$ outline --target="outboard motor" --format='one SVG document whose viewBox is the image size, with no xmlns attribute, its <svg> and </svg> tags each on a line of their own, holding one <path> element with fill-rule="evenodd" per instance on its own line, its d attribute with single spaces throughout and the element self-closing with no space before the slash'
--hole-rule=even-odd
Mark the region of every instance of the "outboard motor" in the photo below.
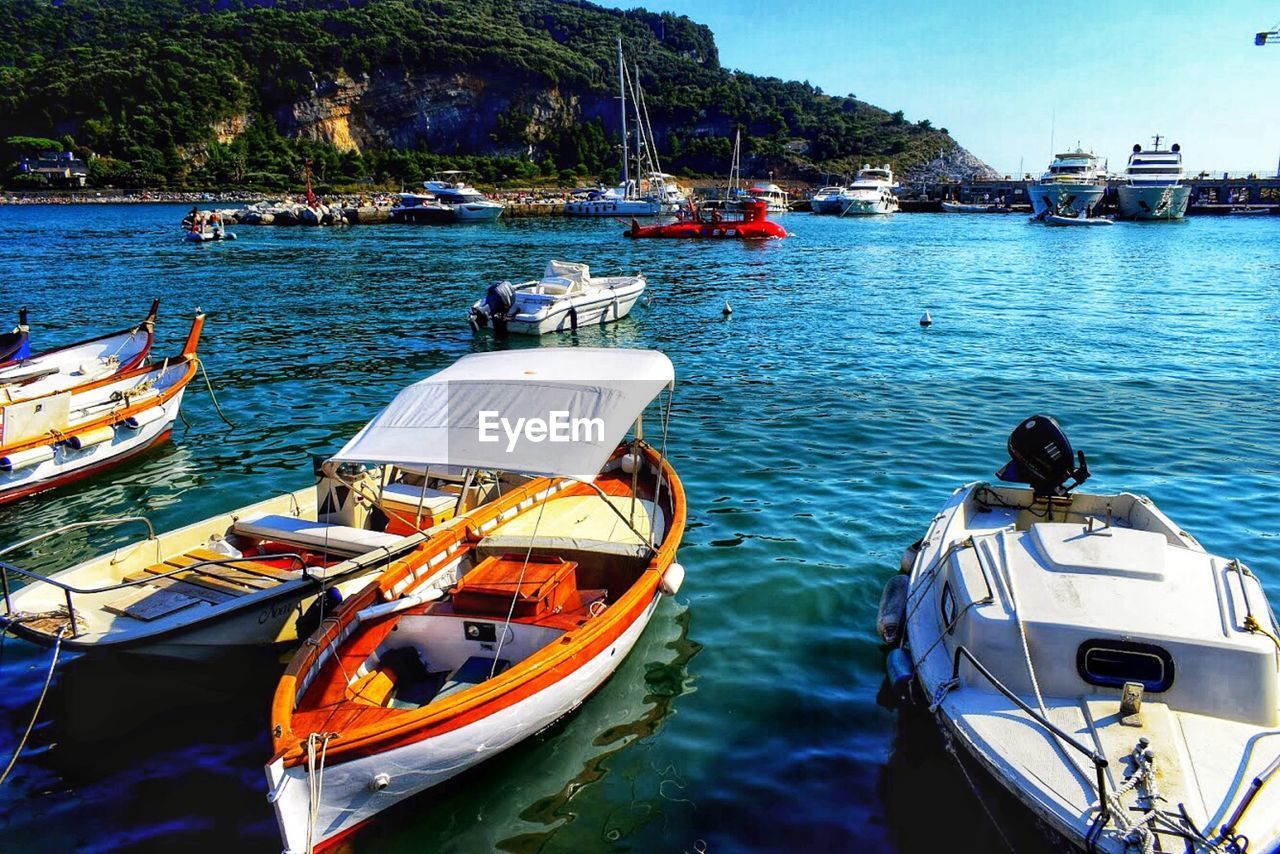
<svg viewBox="0 0 1280 854">
<path fill-rule="evenodd" d="M 1084 452 L 1074 453 L 1069 440 L 1053 417 L 1041 414 L 1024 420 L 1010 434 L 1007 447 L 1011 460 L 995 474 L 1002 481 L 1030 484 L 1037 498 L 1064 496 L 1085 482 L 1090 475 Z"/>
<path fill-rule="evenodd" d="M 506 331 L 506 318 L 515 302 L 515 291 L 510 282 L 504 281 L 490 286 L 485 295 L 483 306 L 478 309 L 473 307 L 470 318 L 471 326 L 477 330 L 491 320 L 493 324 L 495 331 L 501 333 Z"/>
</svg>

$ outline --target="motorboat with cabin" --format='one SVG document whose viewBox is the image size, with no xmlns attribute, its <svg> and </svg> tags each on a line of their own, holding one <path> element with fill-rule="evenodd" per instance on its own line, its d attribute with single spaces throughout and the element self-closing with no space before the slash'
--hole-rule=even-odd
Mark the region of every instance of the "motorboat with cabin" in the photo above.
<svg viewBox="0 0 1280 854">
<path fill-rule="evenodd" d="M 541 278 L 514 285 L 506 281 L 490 286 L 484 297 L 473 305 L 469 313 L 469 322 L 474 331 L 491 324 L 496 332 L 538 335 L 563 331 L 576 331 L 581 327 L 602 325 L 626 317 L 645 290 L 646 281 L 642 275 L 605 277 L 592 277 L 587 264 L 550 260 Z"/>
<path fill-rule="evenodd" d="M 66 374 L 68 380 L 32 397 L 18 396 L 6 402 L 0 397 L 0 505 L 80 480 L 119 464 L 169 439 L 186 386 L 194 378 L 199 364 L 196 352 L 205 317 L 197 314 L 182 352 L 152 365 L 141 364 L 120 372 L 109 363 L 102 375 L 87 381 L 79 381 L 90 363 Z M 143 337 L 149 350 L 151 333 L 149 319 Z M 63 373 L 49 375 L 44 380 L 57 381 Z"/>
<path fill-rule="evenodd" d="M 270 714 L 274 754 L 266 765 L 267 786 L 286 852 L 322 851 L 335 847 L 378 814 L 505 751 L 574 711 L 619 667 L 645 630 L 662 598 L 678 592 L 685 570 L 674 560 L 687 522 L 684 488 L 663 452 L 675 371 L 661 352 L 624 349 L 549 348 L 468 355 L 432 382 L 410 387 L 334 458 L 426 464 L 444 459 L 456 466 L 519 471 L 535 479 L 436 530 L 411 558 L 396 565 L 347 602 L 299 650 L 278 685 Z M 545 420 L 556 411 L 602 425 L 598 432 L 564 443 L 537 442 L 531 433 L 514 446 L 478 442 L 476 426 L 488 409 L 508 418 Z M 645 440 L 645 409 L 662 426 L 662 444 L 656 447 Z"/>
<path fill-rule="evenodd" d="M 1084 453 L 1076 453 L 1054 418 L 1039 414 L 1020 423 L 1008 438 L 1009 463 L 996 474 L 1003 483 L 974 482 L 957 489 L 934 517 L 922 539 L 905 552 L 900 573 L 887 584 L 878 621 L 881 635 L 892 648 L 887 657 L 890 682 L 905 702 L 927 706 L 961 763 L 982 768 L 1049 829 L 1077 848 L 1100 852 L 1169 851 L 1228 854 L 1276 850 L 1280 840 L 1280 631 L 1260 581 L 1241 560 L 1213 554 L 1146 497 L 1126 492 L 1087 494 L 1075 490 L 1091 476 Z"/>
<path fill-rule="evenodd" d="M 840 200 L 841 195 L 846 191 L 846 187 L 833 185 L 821 188 L 813 194 L 810 200 L 810 208 L 812 213 L 821 215 L 840 214 L 844 207 Z"/>
<path fill-rule="evenodd" d="M 642 217 L 657 216 L 664 212 L 662 202 L 657 199 L 640 195 L 638 184 L 634 179 L 626 178 L 623 183 L 616 187 L 592 191 L 583 198 L 571 199 L 565 203 L 564 211 L 567 216 L 600 217 Z"/>
<path fill-rule="evenodd" d="M 0 370 L 30 357 L 30 349 L 28 315 L 26 307 L 19 309 L 19 318 L 18 323 L 12 331 L 8 333 L 0 334 Z"/>
<path fill-rule="evenodd" d="M 674 222 L 642 227 L 635 219 L 624 235 L 631 238 L 675 238 L 755 240 L 764 239 L 778 239 L 787 237 L 787 232 L 781 225 L 768 219 L 768 207 L 765 200 L 754 198 L 743 203 L 739 213 L 724 213 L 718 208 L 697 208 Z"/>
<path fill-rule="evenodd" d="M 399 463 L 368 465 L 347 455 L 343 460 L 316 458 L 314 486 L 287 491 L 161 534 L 142 516 L 75 522 L 0 550 L 0 578 L 3 582 L 4 608 L 0 626 L 32 642 L 87 654 L 118 653 L 160 659 L 207 660 L 236 649 L 290 644 L 307 636 L 343 597 L 362 590 L 370 578 L 414 554 L 434 528 L 499 496 L 518 490 L 531 479 L 520 474 L 434 464 L 421 466 Z M 124 525 L 146 526 L 147 536 L 46 576 L 18 567 L 10 555 L 86 528 L 112 528 Z M 160 420 L 136 414 L 153 410 L 133 408 L 139 427 L 119 426 L 118 431 L 161 428 Z"/>
<path fill-rule="evenodd" d="M 784 213 L 790 211 L 789 193 L 773 182 L 759 182 L 751 186 L 747 191 L 749 199 L 755 199 L 765 202 L 768 213 Z M 746 201 L 739 203 L 745 205 Z"/>
<path fill-rule="evenodd" d="M 1033 218 L 1042 219 L 1049 215 L 1090 218 L 1093 209 L 1102 199 L 1107 186 L 1106 169 L 1100 158 L 1090 152 L 1086 152 L 1078 146 L 1076 150 L 1056 155 L 1049 168 L 1038 180 L 1028 185 L 1027 191 L 1032 208 Z"/>
<path fill-rule="evenodd" d="M 452 210 L 438 201 L 433 194 L 401 192 L 395 195 L 396 201 L 389 210 L 388 214 L 390 222 L 409 224 L 445 224 L 454 222 L 455 218 Z"/>
<path fill-rule="evenodd" d="M 894 191 L 898 186 L 894 179 L 892 170 L 888 164 L 878 167 L 872 167 L 865 163 L 854 180 L 839 197 L 840 209 L 837 213 L 842 216 L 847 215 L 882 215 L 896 213 L 899 209 L 899 201 Z"/>
<path fill-rule="evenodd" d="M 475 188 L 465 184 L 461 178 L 467 173 L 454 170 L 438 172 L 432 179 L 424 182 L 423 187 L 441 205 L 452 211 L 454 222 L 492 222 L 499 218 L 504 209 L 504 205 L 486 197 Z"/>
<path fill-rule="evenodd" d="M 1135 143 L 1123 176 L 1126 180 L 1117 189 L 1119 214 L 1122 218 L 1145 220 L 1175 220 L 1184 218 L 1189 203 L 1191 186 L 1183 183 L 1184 173 L 1180 144 L 1174 144 L 1166 150 L 1160 148 L 1161 136 L 1156 135 L 1149 150 Z"/>
</svg>

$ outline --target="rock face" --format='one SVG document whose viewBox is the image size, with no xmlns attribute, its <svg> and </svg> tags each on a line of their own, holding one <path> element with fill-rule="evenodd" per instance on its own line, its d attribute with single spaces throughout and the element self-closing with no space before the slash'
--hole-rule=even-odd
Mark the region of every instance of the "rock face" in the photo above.
<svg viewBox="0 0 1280 854">
<path fill-rule="evenodd" d="M 918 183 L 931 183 L 945 180 L 958 181 L 985 180 L 999 179 L 1001 176 L 996 171 L 962 147 L 956 145 L 951 148 L 940 152 L 936 157 L 910 170 L 898 178 L 903 185 Z"/>
</svg>

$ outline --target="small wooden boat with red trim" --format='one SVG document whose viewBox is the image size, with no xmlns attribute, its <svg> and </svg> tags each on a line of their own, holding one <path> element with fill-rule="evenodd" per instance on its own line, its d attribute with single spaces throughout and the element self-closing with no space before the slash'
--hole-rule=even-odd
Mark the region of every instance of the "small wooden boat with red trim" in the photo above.
<svg viewBox="0 0 1280 854">
<path fill-rule="evenodd" d="M 28 357 L 30 353 L 29 342 L 29 328 L 27 320 L 27 309 L 22 307 L 19 311 L 19 320 L 17 325 L 11 332 L 0 335 L 0 369 L 19 361 Z"/>
<path fill-rule="evenodd" d="M 135 367 L 34 397 L 21 397 L 7 401 L 0 395 L 0 505 L 79 480 L 128 459 L 167 439 L 179 410 L 182 394 L 197 370 L 196 351 L 205 316 L 197 314 L 182 354 L 153 365 Z M 149 320 L 136 330 L 149 349 L 151 336 Z M 132 333 L 123 336 L 122 344 L 132 340 Z"/>
<path fill-rule="evenodd" d="M 509 465 L 544 475 L 441 527 L 409 557 L 400 561 L 352 598 L 303 645 L 279 684 L 272 708 L 273 757 L 265 770 L 286 853 L 330 848 L 381 811 L 493 757 L 573 711 L 616 670 L 641 635 L 663 596 L 676 593 L 685 573 L 675 560 L 686 522 L 685 496 L 678 476 L 659 451 L 607 419 L 606 440 L 617 437 L 612 452 L 598 441 L 579 452 L 518 451 Z M 472 376 L 507 374 L 512 381 L 487 393 L 478 386 L 451 390 L 451 411 L 522 397 L 513 380 L 524 372 L 537 388 L 572 358 L 627 380 L 570 384 L 563 398 L 589 410 L 622 412 L 640 436 L 643 405 L 674 379 L 667 357 L 647 351 L 557 349 L 470 355 Z M 343 452 L 363 456 L 395 439 L 414 449 L 432 433 L 455 429 L 450 446 L 456 450 L 462 429 L 415 422 L 413 407 L 393 404 L 383 416 L 350 443 Z M 475 424 L 475 411 L 444 414 L 453 425 Z M 597 465 L 595 477 L 567 475 L 591 460 Z M 417 412 L 440 412 L 425 403 Z"/>
<path fill-rule="evenodd" d="M 764 200 L 755 199 L 742 203 L 742 217 L 726 216 L 718 210 L 706 212 L 696 210 L 686 218 L 676 222 L 643 227 L 633 219 L 630 229 L 623 234 L 632 238 L 695 238 L 718 239 L 778 239 L 788 237 L 787 233 L 781 225 L 767 219 L 767 204 Z"/>
<path fill-rule="evenodd" d="M 160 300 L 155 300 L 145 318 L 133 327 L 32 355 L 28 354 L 0 363 L 0 405 L 21 400 L 27 400 L 92 383 L 105 378 L 127 372 L 141 365 L 147 358 L 154 342 L 154 328 Z M 19 328 L 26 335 L 26 311 L 22 310 Z"/>
</svg>

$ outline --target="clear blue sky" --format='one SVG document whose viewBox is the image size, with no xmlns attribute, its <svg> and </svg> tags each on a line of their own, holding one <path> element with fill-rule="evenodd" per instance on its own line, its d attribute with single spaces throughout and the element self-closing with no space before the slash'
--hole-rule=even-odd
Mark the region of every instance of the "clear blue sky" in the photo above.
<svg viewBox="0 0 1280 854">
<path fill-rule="evenodd" d="M 1042 172 L 1050 156 L 1051 135 L 1059 151 L 1080 144 L 1108 158 L 1113 171 L 1122 169 L 1132 145 L 1158 132 L 1182 145 L 1188 170 L 1255 170 L 1273 175 L 1280 157 L 1280 44 L 1255 48 L 1252 35 L 1280 22 L 1280 0 L 1209 0 L 1025 2 L 1006 0 L 654 0 L 632 3 L 605 0 L 605 5 L 681 13 L 713 29 L 723 65 L 761 75 L 808 81 L 829 94 L 847 94 L 950 130 L 959 143 L 1002 172 L 1014 172 L 1025 157 L 1024 171 Z"/>
</svg>

